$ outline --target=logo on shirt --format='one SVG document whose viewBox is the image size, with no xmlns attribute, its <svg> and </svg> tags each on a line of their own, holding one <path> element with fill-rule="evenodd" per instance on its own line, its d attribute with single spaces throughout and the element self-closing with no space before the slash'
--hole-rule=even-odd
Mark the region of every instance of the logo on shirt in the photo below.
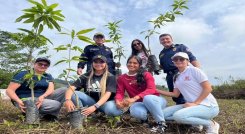
<svg viewBox="0 0 245 134">
<path fill-rule="evenodd" d="M 191 80 L 189 76 L 185 76 L 184 81 L 190 81 Z"/>
<path fill-rule="evenodd" d="M 105 49 L 107 51 L 111 51 L 109 49 Z"/>
<path fill-rule="evenodd" d="M 173 51 L 176 51 L 176 47 L 175 48 L 174 46 Z"/>
</svg>

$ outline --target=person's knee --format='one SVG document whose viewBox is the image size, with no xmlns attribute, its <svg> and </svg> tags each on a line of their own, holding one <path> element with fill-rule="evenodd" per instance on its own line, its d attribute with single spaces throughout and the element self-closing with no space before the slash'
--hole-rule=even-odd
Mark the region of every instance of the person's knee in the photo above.
<svg viewBox="0 0 245 134">
<path fill-rule="evenodd" d="M 175 112 L 173 115 L 173 118 L 175 121 L 180 123 L 185 122 L 186 118 L 185 114 L 181 112 L 177 112 L 179 111 Z"/>
<path fill-rule="evenodd" d="M 162 98 L 158 97 L 160 96 L 152 95 L 148 95 L 144 97 L 143 102 L 146 106 L 156 106 L 156 104 L 159 104 L 163 107 L 161 108 L 165 108 L 167 104 L 167 103 L 166 99 Z"/>
<path fill-rule="evenodd" d="M 130 115 L 135 118 L 137 119 L 146 120 L 147 118 L 147 111 L 141 109 L 136 107 L 130 107 Z"/>
<path fill-rule="evenodd" d="M 115 103 L 112 102 L 110 101 L 104 104 L 104 111 L 106 115 L 111 116 L 118 116 L 122 114 L 122 110 L 121 110 L 116 107 Z"/>
</svg>

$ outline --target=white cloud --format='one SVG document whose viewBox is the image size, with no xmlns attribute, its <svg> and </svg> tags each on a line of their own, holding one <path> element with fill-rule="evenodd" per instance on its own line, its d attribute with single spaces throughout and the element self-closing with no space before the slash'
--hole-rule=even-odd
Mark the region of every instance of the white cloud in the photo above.
<svg viewBox="0 0 245 134">
<path fill-rule="evenodd" d="M 158 1 L 159 0 L 129 0 L 129 3 L 134 6 L 134 8 L 138 9 L 142 9 L 151 7 L 155 6 Z"/>
</svg>

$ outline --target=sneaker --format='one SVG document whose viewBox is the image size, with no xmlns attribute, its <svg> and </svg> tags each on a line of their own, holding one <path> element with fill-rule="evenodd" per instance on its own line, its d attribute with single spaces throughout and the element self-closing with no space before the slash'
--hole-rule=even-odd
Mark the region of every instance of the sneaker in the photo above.
<svg viewBox="0 0 245 134">
<path fill-rule="evenodd" d="M 211 125 L 207 127 L 207 131 L 206 134 L 218 134 L 219 132 L 219 130 L 220 126 L 217 122 L 213 121 L 212 125 Z"/>
<path fill-rule="evenodd" d="M 191 127 L 191 131 L 192 130 L 196 132 L 200 132 L 203 131 L 203 125 L 192 125 Z"/>
<path fill-rule="evenodd" d="M 167 126 L 165 123 L 166 122 L 160 122 L 156 124 L 158 125 L 156 126 L 151 128 L 151 132 L 156 133 L 158 133 L 163 134 Z"/>
</svg>

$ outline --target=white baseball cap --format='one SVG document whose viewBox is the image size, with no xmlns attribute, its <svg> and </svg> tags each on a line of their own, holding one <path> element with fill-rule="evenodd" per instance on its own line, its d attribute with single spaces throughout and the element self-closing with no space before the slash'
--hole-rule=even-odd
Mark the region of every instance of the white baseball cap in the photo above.
<svg viewBox="0 0 245 134">
<path fill-rule="evenodd" d="M 170 58 L 173 59 L 176 57 L 182 57 L 188 60 L 189 60 L 189 55 L 188 57 L 187 53 L 183 52 L 179 52 L 177 53 L 173 56 Z"/>
</svg>

